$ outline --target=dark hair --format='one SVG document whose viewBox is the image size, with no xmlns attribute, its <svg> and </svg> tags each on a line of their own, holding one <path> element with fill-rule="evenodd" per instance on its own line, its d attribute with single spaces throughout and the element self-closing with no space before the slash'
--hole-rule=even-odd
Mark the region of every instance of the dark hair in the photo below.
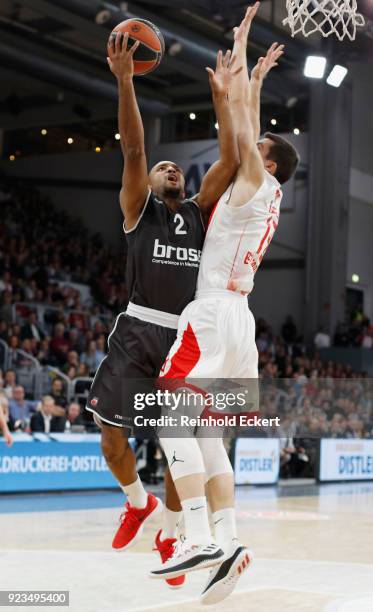
<svg viewBox="0 0 373 612">
<path fill-rule="evenodd" d="M 300 161 L 300 157 L 294 146 L 287 140 L 279 135 L 267 132 L 264 136 L 272 141 L 272 145 L 268 154 L 267 158 L 273 161 L 277 164 L 277 168 L 275 174 L 276 179 L 282 184 L 283 184 L 289 180 L 295 172 Z"/>
</svg>

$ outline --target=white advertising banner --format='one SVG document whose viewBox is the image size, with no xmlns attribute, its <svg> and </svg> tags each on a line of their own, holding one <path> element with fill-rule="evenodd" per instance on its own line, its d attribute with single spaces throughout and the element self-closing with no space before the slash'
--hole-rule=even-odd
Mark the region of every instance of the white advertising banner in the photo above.
<svg viewBox="0 0 373 612">
<path fill-rule="evenodd" d="M 373 439 L 366 440 L 356 439 L 321 439 L 320 444 L 319 475 L 319 481 L 342 481 L 365 480 L 373 480 Z"/>
<path fill-rule="evenodd" d="M 280 444 L 279 439 L 273 438 L 240 438 L 236 441 L 234 466 L 235 476 L 235 484 L 272 484 L 277 482 L 279 474 Z"/>
</svg>

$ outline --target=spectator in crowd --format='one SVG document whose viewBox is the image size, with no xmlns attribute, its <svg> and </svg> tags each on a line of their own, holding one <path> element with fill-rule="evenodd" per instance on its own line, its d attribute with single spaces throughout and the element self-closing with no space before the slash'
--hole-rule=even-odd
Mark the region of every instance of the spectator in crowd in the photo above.
<svg viewBox="0 0 373 612">
<path fill-rule="evenodd" d="M 100 362 L 97 358 L 96 349 L 96 342 L 93 340 L 91 340 L 88 345 L 87 351 L 82 354 L 81 357 L 82 362 L 87 365 L 90 374 L 94 374 L 98 367 Z"/>
<path fill-rule="evenodd" d="M 51 387 L 51 391 L 50 395 L 54 400 L 57 405 L 63 408 L 65 408 L 68 402 L 64 387 L 64 381 L 60 378 L 57 377 L 53 379 Z"/>
<path fill-rule="evenodd" d="M 314 338 L 314 345 L 317 350 L 319 349 L 326 348 L 330 347 L 331 341 L 330 336 L 327 332 L 326 334 L 324 327 L 320 326 Z"/>
<path fill-rule="evenodd" d="M 84 424 L 83 418 L 81 414 L 81 410 L 80 406 L 78 402 L 71 402 L 68 407 L 67 411 L 67 415 L 65 425 L 65 431 L 69 431 L 74 426 L 83 426 Z"/>
<path fill-rule="evenodd" d="M 16 378 L 16 373 L 14 369 L 9 369 L 5 371 L 4 382 L 4 389 L 5 393 L 8 398 L 12 398 L 17 383 Z"/>
<path fill-rule="evenodd" d="M 0 307 L 0 318 L 4 320 L 9 326 L 13 323 L 13 314 L 12 293 L 9 291 L 4 291 L 4 292 L 1 298 Z"/>
<path fill-rule="evenodd" d="M 69 350 L 67 354 L 66 362 L 64 366 L 63 367 L 63 373 L 67 373 L 70 368 L 70 367 L 74 367 L 77 370 L 79 366 L 79 356 L 77 352 L 73 350 Z"/>
<path fill-rule="evenodd" d="M 31 416 L 30 428 L 32 433 L 39 432 L 49 433 L 52 432 L 64 432 L 64 417 L 60 417 L 54 416 L 55 410 L 55 402 L 52 396 L 46 395 L 42 399 L 40 410 Z"/>
<path fill-rule="evenodd" d="M 43 339 L 45 335 L 37 321 L 37 316 L 36 312 L 32 311 L 29 315 L 28 322 L 23 325 L 21 329 L 21 340 L 28 339 L 36 339 L 38 343 Z"/>
<path fill-rule="evenodd" d="M 42 365 L 50 365 L 52 366 L 57 365 L 57 359 L 53 354 L 50 348 L 50 343 L 51 341 L 49 337 L 46 337 L 40 342 L 38 350 L 36 354 L 36 357 L 41 364 Z"/>
<path fill-rule="evenodd" d="M 97 368 L 106 355 L 107 350 L 106 345 L 106 339 L 104 334 L 102 333 L 101 332 L 96 341 L 96 360 Z"/>
<path fill-rule="evenodd" d="M 19 385 L 14 387 L 13 396 L 9 401 L 9 412 L 12 429 L 17 430 L 24 430 L 28 428 L 32 413 L 36 411 L 39 404 L 39 401 L 29 400 L 25 400 L 25 392 L 23 386 Z"/>
<path fill-rule="evenodd" d="M 68 339 L 65 336 L 65 327 L 62 323 L 58 323 L 55 327 L 54 334 L 51 340 L 50 347 L 51 350 L 54 354 L 60 365 L 61 365 L 65 362 L 70 346 Z"/>
</svg>

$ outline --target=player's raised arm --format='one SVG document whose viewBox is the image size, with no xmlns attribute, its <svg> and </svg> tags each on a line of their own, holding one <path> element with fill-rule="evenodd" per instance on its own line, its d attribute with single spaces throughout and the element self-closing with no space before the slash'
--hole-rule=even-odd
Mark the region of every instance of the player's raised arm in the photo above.
<svg viewBox="0 0 373 612">
<path fill-rule="evenodd" d="M 133 55 L 139 45 L 138 41 L 128 50 L 128 33 L 124 34 L 118 33 L 116 37 L 109 41 L 108 50 L 108 61 L 110 69 L 117 79 L 119 96 L 119 131 L 121 139 L 121 146 L 124 158 L 124 169 L 122 181 L 122 188 L 120 194 L 120 203 L 125 219 L 125 226 L 127 230 L 132 229 L 137 222 L 142 209 L 145 203 L 148 190 L 148 177 L 143 124 L 136 98 L 133 81 L 134 68 L 133 63 Z"/>
<path fill-rule="evenodd" d="M 248 100 L 250 96 L 250 83 L 247 64 L 247 42 L 252 22 L 259 8 L 259 1 L 248 9 L 239 27 L 235 29 L 235 40 L 233 54 L 239 66 L 243 66 L 243 70 L 232 84 L 229 95 L 237 138 L 240 156 L 240 166 L 230 202 L 234 206 L 241 206 L 252 197 L 263 181 L 264 173 L 263 162 L 258 150 Z"/>
<path fill-rule="evenodd" d="M 264 79 L 272 68 L 278 65 L 278 61 L 284 52 L 284 45 L 278 45 L 278 43 L 274 43 L 268 50 L 266 56 L 260 58 L 251 73 L 250 88 L 248 100 L 249 111 L 254 132 L 254 137 L 256 141 L 259 139 L 261 131 L 260 128 L 260 110 L 261 92 Z"/>
<path fill-rule="evenodd" d="M 215 112 L 219 128 L 219 142 L 220 156 L 218 161 L 213 164 L 204 177 L 197 200 L 204 214 L 208 215 L 214 205 L 224 193 L 233 179 L 239 166 L 239 158 L 237 140 L 234 129 L 228 97 L 228 92 L 231 83 L 243 68 L 234 69 L 230 50 L 224 55 L 219 51 L 215 71 L 207 67 Z"/>
</svg>

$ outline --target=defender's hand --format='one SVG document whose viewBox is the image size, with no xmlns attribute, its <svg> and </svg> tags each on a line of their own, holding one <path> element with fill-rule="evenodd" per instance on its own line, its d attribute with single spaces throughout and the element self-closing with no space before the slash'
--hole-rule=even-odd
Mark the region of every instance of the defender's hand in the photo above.
<svg viewBox="0 0 373 612">
<path fill-rule="evenodd" d="M 244 18 L 239 26 L 234 28 L 234 38 L 235 42 L 242 42 L 246 44 L 251 27 L 252 22 L 257 13 L 260 6 L 260 2 L 256 2 L 253 6 L 248 7 Z"/>
<path fill-rule="evenodd" d="M 115 38 L 109 39 L 108 46 L 108 52 L 109 56 L 107 58 L 108 64 L 112 73 L 119 79 L 123 77 L 132 78 L 134 73 L 133 55 L 141 43 L 137 40 L 134 45 L 128 50 L 128 40 L 129 36 L 128 33 L 123 34 L 118 32 Z"/>
<path fill-rule="evenodd" d="M 269 49 L 265 57 L 261 57 L 258 61 L 251 74 L 251 78 L 258 81 L 262 81 L 267 75 L 273 67 L 278 66 L 278 61 L 280 57 L 284 54 L 284 45 L 278 45 L 278 43 L 274 43 Z"/>
<path fill-rule="evenodd" d="M 231 61 L 231 52 L 229 49 L 223 58 L 222 51 L 219 51 L 217 57 L 217 62 L 215 71 L 210 68 L 206 67 L 209 77 L 210 85 L 213 95 L 227 95 L 229 90 L 230 85 L 233 79 L 242 70 L 242 66 L 233 72 L 233 65 L 235 61 L 234 57 Z"/>
</svg>

